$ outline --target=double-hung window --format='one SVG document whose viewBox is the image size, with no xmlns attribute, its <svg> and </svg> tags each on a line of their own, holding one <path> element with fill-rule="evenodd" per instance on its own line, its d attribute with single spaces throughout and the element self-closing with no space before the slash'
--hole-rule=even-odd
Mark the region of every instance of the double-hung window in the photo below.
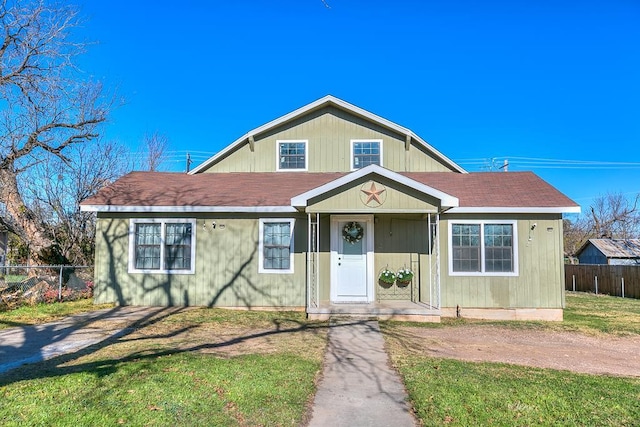
<svg viewBox="0 0 640 427">
<path fill-rule="evenodd" d="M 302 140 L 288 141 L 279 140 L 276 142 L 277 148 L 277 162 L 276 169 L 279 171 L 306 171 L 308 168 L 308 156 L 307 154 L 308 140 Z"/>
<path fill-rule="evenodd" d="M 382 166 L 382 140 L 351 140 L 351 169 L 356 170 L 374 164 Z"/>
<path fill-rule="evenodd" d="M 195 220 L 187 219 L 132 219 L 130 222 L 129 271 L 144 273 L 166 273 L 189 274 L 194 273 L 195 253 Z"/>
<path fill-rule="evenodd" d="M 293 241 L 294 219 L 261 219 L 259 226 L 259 273 L 293 273 Z"/>
<path fill-rule="evenodd" d="M 496 220 L 486 221 L 454 220 L 449 223 L 450 244 L 449 249 L 449 271 L 451 275 L 501 275 L 512 276 L 518 274 L 517 261 L 517 244 L 516 221 L 506 221 Z"/>
</svg>

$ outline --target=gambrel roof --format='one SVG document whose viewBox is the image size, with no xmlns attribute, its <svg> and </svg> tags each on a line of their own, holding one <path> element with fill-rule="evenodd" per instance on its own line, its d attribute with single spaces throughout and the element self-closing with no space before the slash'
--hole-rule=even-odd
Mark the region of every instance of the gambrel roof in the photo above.
<svg viewBox="0 0 640 427">
<path fill-rule="evenodd" d="M 223 158 L 229 153 L 236 149 L 240 146 L 248 143 L 253 144 L 254 139 L 260 135 L 272 130 L 277 127 L 293 121 L 303 116 L 326 107 L 332 106 L 374 123 L 382 127 L 404 136 L 408 142 L 413 141 L 422 146 L 436 158 L 453 170 L 462 173 L 466 173 L 466 171 L 432 146 L 412 131 L 395 123 L 333 96 L 328 95 L 256 128 L 248 132 L 236 140 L 231 144 L 189 172 L 191 174 L 197 174 L 205 170 Z"/>
</svg>

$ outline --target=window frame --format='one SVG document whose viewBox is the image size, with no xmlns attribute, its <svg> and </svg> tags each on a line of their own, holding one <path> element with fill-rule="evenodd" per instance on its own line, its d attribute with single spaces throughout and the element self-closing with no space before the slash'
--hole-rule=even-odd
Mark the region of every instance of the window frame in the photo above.
<svg viewBox="0 0 640 427">
<path fill-rule="evenodd" d="M 492 276 L 513 277 L 519 275 L 518 239 L 517 220 L 448 220 L 448 268 L 450 276 Z M 486 271 L 485 259 L 485 225 L 490 225 L 493 224 L 512 225 L 512 237 L 513 270 L 509 272 L 500 272 Z M 480 225 L 480 271 L 476 272 L 453 271 L 453 224 Z"/>
<path fill-rule="evenodd" d="M 295 218 L 259 218 L 259 225 L 258 248 L 258 272 L 268 274 L 294 274 L 294 234 Z M 290 223 L 290 237 L 289 254 L 290 258 L 289 269 L 282 269 L 264 268 L 264 223 L 286 223 Z"/>
<path fill-rule="evenodd" d="M 354 149 L 355 143 L 364 143 L 368 142 L 372 143 L 376 142 L 379 143 L 379 149 L 380 153 L 379 155 L 380 157 L 379 166 L 383 167 L 383 139 L 351 139 L 350 144 L 350 171 L 356 171 L 363 168 L 362 167 L 356 168 L 354 166 L 354 158 L 355 160 Z"/>
<path fill-rule="evenodd" d="M 129 246 L 128 273 L 158 274 L 195 274 L 196 238 L 196 219 L 190 218 L 131 218 L 129 221 Z M 172 224 L 170 223 L 191 224 L 191 244 L 190 251 L 191 261 L 189 269 L 167 269 L 165 257 L 166 249 L 166 224 Z M 139 269 L 135 267 L 136 245 L 136 224 L 160 224 L 160 269 Z"/>
<path fill-rule="evenodd" d="M 308 171 L 309 156 L 308 147 L 308 140 L 276 140 L 276 172 L 303 172 Z M 305 152 L 305 164 L 304 168 L 280 168 L 280 148 L 281 144 L 286 144 L 288 143 L 303 143 Z"/>
</svg>

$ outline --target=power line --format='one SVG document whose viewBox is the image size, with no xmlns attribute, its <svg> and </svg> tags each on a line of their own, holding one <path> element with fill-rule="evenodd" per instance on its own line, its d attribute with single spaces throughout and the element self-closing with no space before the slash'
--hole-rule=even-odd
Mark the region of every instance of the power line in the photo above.
<svg viewBox="0 0 640 427">
<path fill-rule="evenodd" d="M 614 161 L 592 160 L 579 160 L 563 159 L 541 158 L 514 156 L 505 156 L 503 157 L 497 157 L 481 159 L 476 158 L 470 159 L 459 159 L 455 162 L 462 164 L 472 166 L 480 166 L 491 170 L 498 169 L 504 160 L 508 160 L 510 165 L 519 168 L 569 169 L 588 169 L 592 170 L 605 169 L 636 169 L 640 168 L 640 162 Z"/>
</svg>

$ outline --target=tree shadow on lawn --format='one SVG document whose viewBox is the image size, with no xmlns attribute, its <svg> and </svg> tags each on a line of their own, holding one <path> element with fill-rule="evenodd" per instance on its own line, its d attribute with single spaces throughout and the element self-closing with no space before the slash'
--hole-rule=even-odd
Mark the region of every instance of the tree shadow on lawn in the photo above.
<svg viewBox="0 0 640 427">
<path fill-rule="evenodd" d="M 242 335 L 218 342 L 205 343 L 189 346 L 174 346 L 173 348 L 155 349 L 144 348 L 129 353 L 122 357 L 110 358 L 82 363 L 69 364 L 79 359 L 96 353 L 101 350 L 113 345 L 144 341 L 173 338 L 189 331 L 199 325 L 189 325 L 161 334 L 154 334 L 143 337 L 129 337 L 135 332 L 152 326 L 170 317 L 190 309 L 184 307 L 178 308 L 172 307 L 155 310 L 136 321 L 128 325 L 102 341 L 70 353 L 59 355 L 43 361 L 34 360 L 37 364 L 22 365 L 0 374 L 0 386 L 5 386 L 15 382 L 43 378 L 57 377 L 80 372 L 87 372 L 100 376 L 105 376 L 117 372 L 119 365 L 130 361 L 151 360 L 164 356 L 186 353 L 193 353 L 226 348 L 267 337 L 310 331 L 314 333 L 324 330 L 329 326 L 325 323 L 309 323 L 295 319 L 285 317 L 273 319 L 271 329 L 266 330 L 262 327 L 259 332 Z M 96 321 L 112 316 L 119 308 L 115 308 L 96 317 Z M 50 331 L 51 335 L 55 335 L 55 331 Z M 282 326 L 290 323 L 291 327 Z M 38 339 L 43 339 L 41 334 Z"/>
</svg>

